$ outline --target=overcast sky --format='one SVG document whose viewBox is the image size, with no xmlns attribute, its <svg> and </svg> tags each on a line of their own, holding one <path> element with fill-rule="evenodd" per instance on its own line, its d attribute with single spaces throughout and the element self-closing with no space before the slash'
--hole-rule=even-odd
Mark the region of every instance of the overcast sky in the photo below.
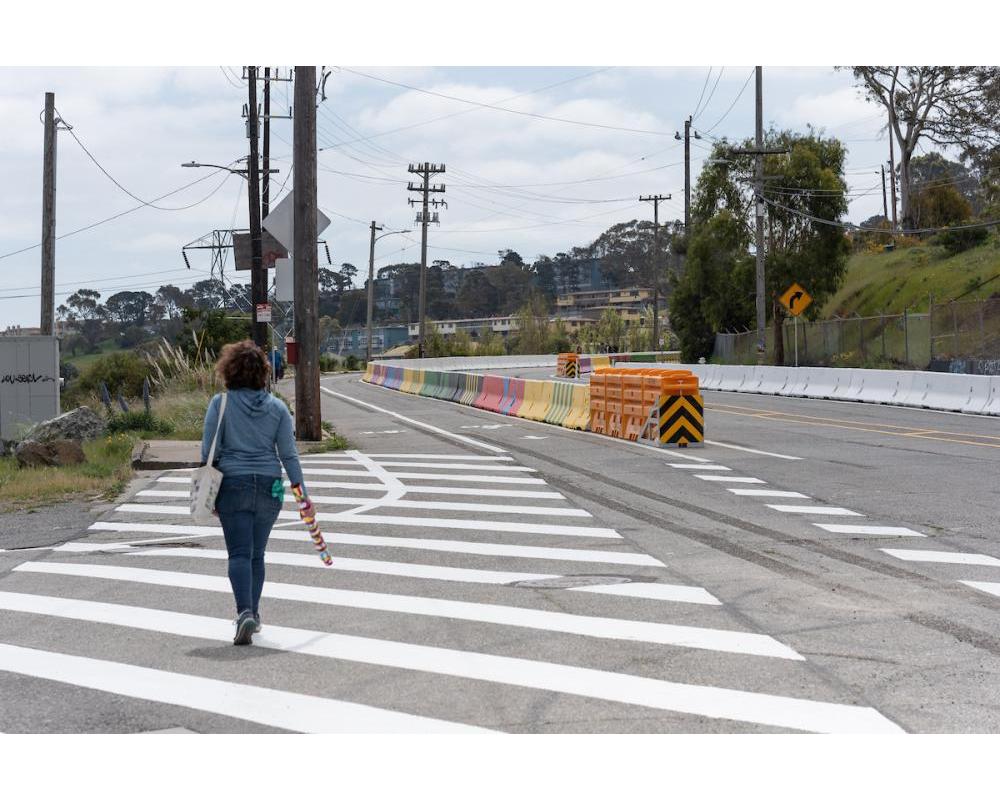
<svg viewBox="0 0 1000 800">
<path fill-rule="evenodd" d="M 351 67 L 373 78 L 334 68 L 318 116 L 320 206 L 334 221 L 325 233 L 335 264 L 348 261 L 367 272 L 369 220 L 397 229 L 415 227 L 407 200 L 408 162 L 445 162 L 448 207 L 430 233 L 429 259 L 449 259 L 453 264 L 496 263 L 498 249 L 516 249 L 526 260 L 588 244 L 613 223 L 651 216 L 652 207 L 637 202 L 638 194 L 673 194 L 660 219 L 683 217 L 683 146 L 673 135 L 696 110 L 695 129 L 736 140 L 754 133 L 752 66 L 723 68 L 602 68 L 594 67 L 412 68 Z M 59 241 L 56 248 L 56 305 L 78 287 L 97 288 L 105 298 L 121 289 L 154 290 L 165 282 L 184 287 L 208 276 L 209 253 L 191 255 L 192 270 L 185 269 L 179 248 L 214 228 L 247 227 L 246 183 L 239 177 L 179 167 L 190 159 L 226 165 L 247 154 L 247 138 L 241 111 L 248 95 L 238 68 L 1 69 L 0 114 L 6 129 L 0 154 L 0 325 L 38 325 L 40 249 L 5 256 L 39 242 L 41 221 L 42 127 L 38 122 L 45 91 L 55 91 L 57 109 L 92 155 L 131 193 L 148 202 L 202 177 L 204 181 L 155 203 L 169 211 L 145 207 Z M 809 123 L 847 142 L 851 222 L 882 212 L 879 164 L 889 157 L 882 113 L 859 97 L 849 73 L 826 68 L 764 68 L 764 124 L 804 131 Z M 68 132 L 59 133 L 57 227 L 59 236 L 134 208 L 139 204 L 103 175 Z M 292 121 L 272 122 L 273 181 L 288 192 Z M 419 260 L 419 235 L 388 237 L 377 244 L 376 265 Z M 712 143 L 709 136 L 692 144 L 692 185 Z M 290 84 L 274 84 L 272 114 L 287 112 Z M 451 98 L 503 106 L 519 114 L 474 105 Z"/>
</svg>

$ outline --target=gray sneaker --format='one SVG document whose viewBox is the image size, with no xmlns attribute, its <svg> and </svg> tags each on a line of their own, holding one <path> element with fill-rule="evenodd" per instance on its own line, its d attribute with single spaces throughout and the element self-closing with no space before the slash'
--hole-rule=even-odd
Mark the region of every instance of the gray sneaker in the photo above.
<svg viewBox="0 0 1000 800">
<path fill-rule="evenodd" d="M 262 626 L 259 613 L 254 613 L 254 618 L 255 624 L 254 633 L 258 633 L 262 630 Z"/>
<path fill-rule="evenodd" d="M 252 643 L 252 636 L 256 629 L 256 622 L 253 614 L 250 610 L 245 610 L 239 614 L 236 620 L 236 630 L 234 638 L 234 645 L 248 645 Z"/>
</svg>

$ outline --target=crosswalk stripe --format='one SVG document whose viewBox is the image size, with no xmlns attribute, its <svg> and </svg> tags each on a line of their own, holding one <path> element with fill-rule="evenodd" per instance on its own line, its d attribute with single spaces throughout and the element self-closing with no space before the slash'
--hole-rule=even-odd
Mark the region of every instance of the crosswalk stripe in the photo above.
<svg viewBox="0 0 1000 800">
<path fill-rule="evenodd" d="M 432 474 L 416 472 L 392 472 L 393 477 L 400 479 L 444 481 L 503 484 L 520 484 L 545 485 L 545 480 L 537 478 L 501 475 L 470 475 Z M 372 473 L 366 471 L 350 470 L 341 470 L 303 466 L 302 470 L 305 475 L 340 476 L 345 475 L 373 477 Z"/>
<path fill-rule="evenodd" d="M 255 646 L 295 653 L 535 689 L 669 711 L 807 731 L 834 733 L 902 733 L 899 727 L 872 708 L 700 685 L 679 683 L 583 667 L 340 634 L 270 625 L 255 638 Z M 30 614 L 54 616 L 217 641 L 229 641 L 232 636 L 231 620 L 125 605 L 0 591 L 0 608 Z"/>
<path fill-rule="evenodd" d="M 1000 566 L 1000 559 L 988 555 L 973 553 L 962 553 L 946 551 L 929 551 L 921 550 L 889 549 L 883 548 L 882 551 L 899 559 L 914 562 L 922 562 L 971 565 L 978 566 Z"/>
<path fill-rule="evenodd" d="M 768 490 L 758 489 L 738 489 L 728 488 L 727 490 L 732 493 L 739 496 L 760 497 L 772 497 L 791 498 L 808 499 L 808 495 L 793 491 Z"/>
<path fill-rule="evenodd" d="M 512 466 L 505 464 L 485 464 L 481 463 L 469 464 L 434 462 L 408 461 L 379 461 L 378 466 L 383 467 L 422 467 L 426 469 L 455 469 L 460 470 L 464 469 L 485 471 L 494 470 L 498 472 L 538 472 L 530 467 Z M 334 461 L 317 459 L 305 462 L 309 464 L 346 464 L 346 461 Z"/>
<path fill-rule="evenodd" d="M 492 504 L 432 501 L 392 500 L 379 506 L 384 507 L 426 510 L 470 511 L 480 513 L 507 513 L 532 516 L 592 517 L 590 513 L 582 509 L 535 506 L 501 505 Z M 319 508 L 325 504 L 332 505 L 359 505 L 371 502 L 373 498 L 309 495 L 312 502 Z M 152 497 L 185 498 L 189 496 L 189 492 L 178 490 L 142 490 L 137 493 L 139 497 Z M 285 503 L 294 503 L 294 498 L 286 493 Z"/>
<path fill-rule="evenodd" d="M 268 550 L 265 555 L 265 564 L 387 575 L 419 579 L 504 586 L 524 581 L 553 580 L 564 576 L 550 573 L 530 573 L 436 566 L 432 565 L 337 557 L 330 567 L 326 567 L 316 556 Z M 700 597 L 705 600 L 702 595 L 692 592 L 699 587 L 676 587 L 665 584 L 638 582 L 630 585 L 636 588 L 630 592 L 621 590 L 622 584 L 598 584 L 594 586 L 551 589 L 558 592 L 569 591 L 632 597 L 677 602 L 675 595 L 683 598 Z M 168 557 L 222 560 L 229 558 L 227 552 L 223 550 L 149 547 L 126 550 L 131 555 L 145 557 Z M 71 542 L 66 551 L 89 552 L 89 545 L 82 545 L 87 550 L 79 550 Z M 113 545 L 102 549 L 118 549 Z M 691 602 L 688 598 L 680 602 Z M 708 598 L 715 599 L 706 592 Z"/>
<path fill-rule="evenodd" d="M 402 458 L 411 461 L 514 461 L 510 456 L 477 456 L 455 455 L 442 455 L 438 453 L 364 453 L 369 458 Z M 327 458 L 354 458 L 351 451 L 343 454 L 327 453 L 301 456 L 298 461 L 316 461 Z"/>
<path fill-rule="evenodd" d="M 621 538 L 617 532 L 609 528 L 532 523 L 521 523 L 464 519 L 432 518 L 380 515 L 317 512 L 317 519 L 321 522 L 404 526 L 552 535 L 587 536 L 601 538 Z M 126 503 L 117 507 L 115 511 L 176 516 L 190 516 L 190 510 L 185 506 L 175 506 L 156 503 Z M 278 513 L 281 520 L 299 520 L 298 511 L 283 510 Z"/>
<path fill-rule="evenodd" d="M 695 477 L 705 481 L 751 484 L 765 484 L 766 482 L 760 479 L 751 477 L 728 476 L 716 475 L 703 475 L 695 475 Z"/>
<path fill-rule="evenodd" d="M 354 703 L 125 664 L 113 661 L 75 656 L 0 643 L 0 671 L 19 674 L 133 698 L 189 708 L 292 731 L 307 733 L 488 733 L 486 729 L 370 707 Z"/>
<path fill-rule="evenodd" d="M 864 516 L 864 515 L 842 507 L 826 506 L 779 505 L 765 504 L 770 508 L 785 513 L 810 514 L 837 516 Z"/>
<path fill-rule="evenodd" d="M 327 543 L 336 544 L 412 549 L 506 557 L 559 560 L 580 562 L 660 567 L 666 566 L 662 562 L 646 554 L 624 552 L 497 544 L 455 540 L 430 539 L 323 532 Z M 93 523 L 88 530 L 103 531 L 174 534 L 179 538 L 189 536 L 222 536 L 222 528 L 215 526 L 179 525 L 147 523 L 103 522 Z M 270 539 L 306 542 L 303 533 L 273 530 Z M 87 548 L 93 550 L 104 549 L 109 543 L 86 543 Z"/>
<path fill-rule="evenodd" d="M 963 580 L 959 582 L 972 588 L 1000 597 L 1000 582 L 988 582 Z"/>
<path fill-rule="evenodd" d="M 714 464 L 706 463 L 680 464 L 672 463 L 669 466 L 676 469 L 698 470 L 709 471 L 732 471 L 729 467 Z"/>
<path fill-rule="evenodd" d="M 463 620 L 615 640 L 635 641 L 713 651 L 799 660 L 805 660 L 797 652 L 767 635 L 700 627 L 602 617 L 484 603 L 449 600 L 408 595 L 388 594 L 269 582 L 263 588 L 264 597 L 344 607 Z M 113 566 L 48 562 L 27 562 L 14 567 L 16 571 L 103 579 L 210 591 L 229 594 L 231 590 L 228 579 L 214 576 Z"/>
<path fill-rule="evenodd" d="M 565 500 L 564 494 L 553 491 L 546 491 L 474 488 L 462 487 L 421 486 L 409 488 L 408 493 L 449 495 L 517 498 L 542 500 L 547 499 Z M 340 488 L 371 491 L 385 491 L 385 485 L 381 483 L 370 483 L 319 481 L 310 480 L 307 487 L 309 490 L 316 489 Z M 180 484 L 191 484 L 190 477 L 176 477 L 166 476 L 158 478 L 157 482 Z M 285 481 L 286 486 L 290 485 L 290 481 Z M 183 496 L 189 496 L 186 491 Z"/>
<path fill-rule="evenodd" d="M 567 591 L 583 592 L 676 602 L 687 602 L 711 605 L 721 605 L 720 601 L 703 588 L 650 582 L 631 582 L 602 586 L 589 586 L 573 587 Z"/>
<path fill-rule="evenodd" d="M 815 526 L 832 533 L 899 536 L 923 537 L 926 535 L 905 527 L 850 524 L 811 523 Z"/>
</svg>

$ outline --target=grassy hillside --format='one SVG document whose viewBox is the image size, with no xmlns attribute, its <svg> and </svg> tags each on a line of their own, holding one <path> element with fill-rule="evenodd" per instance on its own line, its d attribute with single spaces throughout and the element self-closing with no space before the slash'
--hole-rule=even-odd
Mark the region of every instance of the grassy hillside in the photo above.
<svg viewBox="0 0 1000 800">
<path fill-rule="evenodd" d="M 951 256 L 941 247 L 924 244 L 887 253 L 858 253 L 851 257 L 843 286 L 823 307 L 822 316 L 859 314 L 864 317 L 881 313 L 901 313 L 905 307 L 912 311 L 926 311 L 931 294 L 935 303 L 946 302 L 961 295 L 966 299 L 978 299 L 1000 294 L 1000 276 L 970 292 L 976 285 L 1000 274 L 1000 237 L 994 235 L 982 246 Z"/>
</svg>

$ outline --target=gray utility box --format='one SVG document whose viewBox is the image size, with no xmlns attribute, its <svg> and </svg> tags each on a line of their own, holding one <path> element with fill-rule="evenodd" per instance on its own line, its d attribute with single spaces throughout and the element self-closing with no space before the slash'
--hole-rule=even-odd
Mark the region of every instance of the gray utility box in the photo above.
<svg viewBox="0 0 1000 800">
<path fill-rule="evenodd" d="M 0 438 L 7 440 L 19 439 L 33 425 L 60 415 L 59 340 L 53 336 L 0 336 Z"/>
</svg>

